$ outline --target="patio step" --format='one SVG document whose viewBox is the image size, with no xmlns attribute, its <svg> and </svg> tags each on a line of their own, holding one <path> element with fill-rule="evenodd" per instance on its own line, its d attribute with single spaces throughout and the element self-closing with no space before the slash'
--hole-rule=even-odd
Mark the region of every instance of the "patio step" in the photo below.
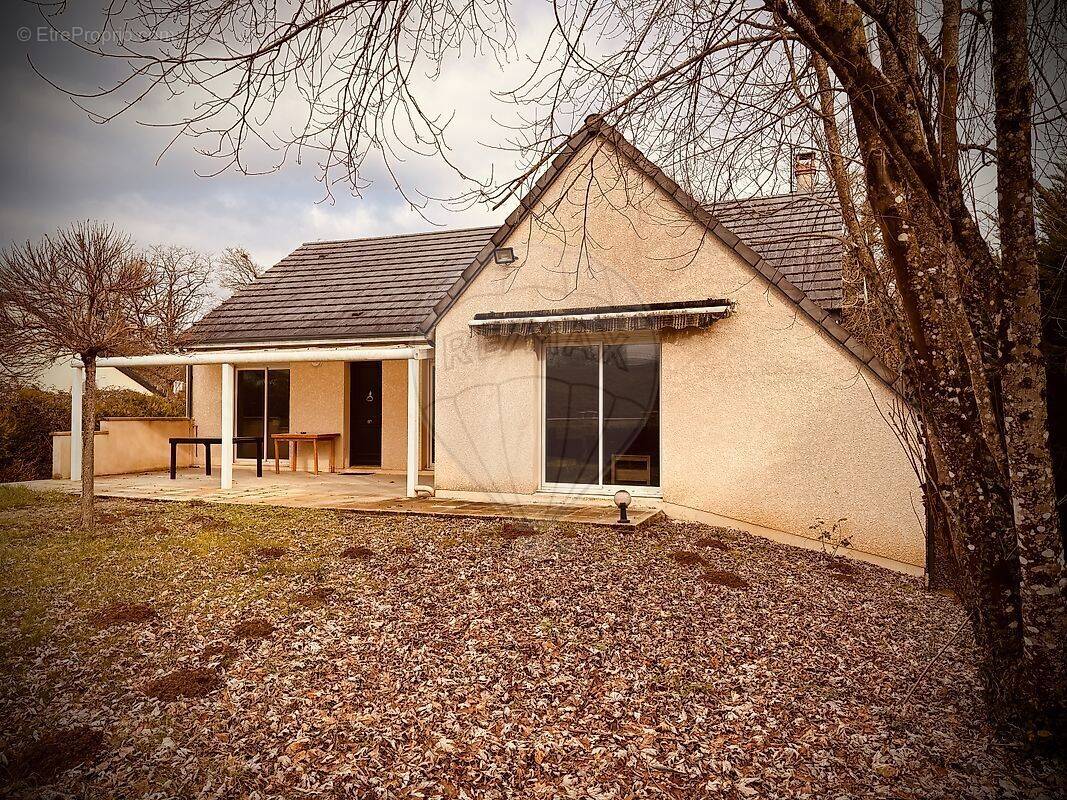
<svg viewBox="0 0 1067 800">
<path fill-rule="evenodd" d="M 580 524 L 618 526 L 618 511 L 614 506 L 604 505 L 590 506 L 584 505 L 533 503 L 525 504 L 480 502 L 431 498 L 416 498 L 380 501 L 376 503 L 354 503 L 344 506 L 342 510 L 382 513 L 464 518 L 509 519 L 536 522 L 564 522 Z M 629 528 L 640 528 L 663 514 L 659 508 L 635 508 L 631 506 L 628 510 Z"/>
</svg>

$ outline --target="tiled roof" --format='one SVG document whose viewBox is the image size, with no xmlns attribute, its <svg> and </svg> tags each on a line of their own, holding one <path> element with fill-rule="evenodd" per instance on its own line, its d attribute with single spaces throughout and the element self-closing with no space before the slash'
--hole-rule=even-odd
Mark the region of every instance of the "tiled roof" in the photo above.
<svg viewBox="0 0 1067 800">
<path fill-rule="evenodd" d="M 836 197 L 831 193 L 819 191 L 720 202 L 710 205 L 707 210 L 727 228 L 778 270 L 815 302 L 827 309 L 840 309 L 842 295 L 843 223 Z"/>
<path fill-rule="evenodd" d="M 348 339 L 381 336 L 423 336 L 419 326 L 498 230 L 492 227 L 348 240 L 312 242 L 301 245 L 250 286 L 244 287 L 205 316 L 187 334 L 186 341 L 191 344 Z"/>
</svg>

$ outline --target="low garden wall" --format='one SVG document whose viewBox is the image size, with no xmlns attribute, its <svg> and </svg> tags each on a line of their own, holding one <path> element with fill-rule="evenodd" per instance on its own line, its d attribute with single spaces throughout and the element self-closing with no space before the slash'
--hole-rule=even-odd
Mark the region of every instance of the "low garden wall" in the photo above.
<svg viewBox="0 0 1067 800">
<path fill-rule="evenodd" d="M 193 423 L 189 418 L 154 417 L 150 418 L 109 418 L 100 420 L 100 429 L 95 434 L 94 474 L 98 476 L 158 471 L 169 469 L 170 448 L 169 438 L 193 435 Z M 70 479 L 70 431 L 52 433 L 52 476 L 57 479 Z M 193 465 L 193 447 L 178 447 L 177 467 L 187 467 Z"/>
</svg>

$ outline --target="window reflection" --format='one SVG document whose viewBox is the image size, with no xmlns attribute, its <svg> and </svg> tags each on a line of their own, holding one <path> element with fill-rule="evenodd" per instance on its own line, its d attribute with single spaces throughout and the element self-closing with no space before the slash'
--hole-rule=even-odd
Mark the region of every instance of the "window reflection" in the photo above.
<svg viewBox="0 0 1067 800">
<path fill-rule="evenodd" d="M 587 485 L 633 485 L 658 486 L 660 478 L 659 427 L 659 344 L 652 342 L 598 345 L 551 346 L 546 349 L 545 432 L 545 483 Z"/>
<path fill-rule="evenodd" d="M 616 345 L 605 345 L 603 349 L 604 445 L 604 482 L 611 485 L 659 486 L 659 346 L 653 342 Z"/>
<path fill-rule="evenodd" d="M 290 371 L 286 369 L 244 369 L 237 372 L 236 401 L 236 435 L 264 437 L 264 456 L 272 456 L 274 451 L 270 434 L 288 432 L 290 412 Z M 256 458 L 256 446 L 251 443 L 241 443 L 236 446 L 236 455 L 240 458 Z M 287 458 L 287 447 L 283 445 L 280 451 L 283 458 Z"/>
<path fill-rule="evenodd" d="M 599 454 L 599 354 L 597 346 L 567 346 L 548 348 L 546 370 L 545 440 L 546 481 L 551 483 L 580 484 L 599 484 L 598 464 Z"/>
<path fill-rule="evenodd" d="M 237 374 L 237 401 L 236 432 L 238 436 L 253 436 L 262 437 L 264 433 L 264 370 L 239 370 Z M 239 443 L 236 447 L 236 455 L 240 458 L 254 458 L 257 450 L 253 444 Z"/>
</svg>

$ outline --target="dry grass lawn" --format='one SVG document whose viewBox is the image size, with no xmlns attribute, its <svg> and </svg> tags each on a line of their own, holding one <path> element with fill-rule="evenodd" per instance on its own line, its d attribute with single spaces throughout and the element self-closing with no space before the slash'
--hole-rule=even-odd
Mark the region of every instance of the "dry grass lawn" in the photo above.
<svg viewBox="0 0 1067 800">
<path fill-rule="evenodd" d="M 850 571 L 833 570 L 820 556 L 726 530 L 666 522 L 634 532 L 582 527 L 522 528 L 492 522 L 175 503 L 101 501 L 96 535 L 81 534 L 73 499 L 0 490 L 0 665 L 0 773 L 11 796 L 142 797 L 506 798 L 982 798 L 1059 796 L 1057 764 L 1024 759 L 990 735 L 977 692 L 973 650 L 955 600 L 923 589 L 922 582 L 863 564 Z"/>
</svg>

